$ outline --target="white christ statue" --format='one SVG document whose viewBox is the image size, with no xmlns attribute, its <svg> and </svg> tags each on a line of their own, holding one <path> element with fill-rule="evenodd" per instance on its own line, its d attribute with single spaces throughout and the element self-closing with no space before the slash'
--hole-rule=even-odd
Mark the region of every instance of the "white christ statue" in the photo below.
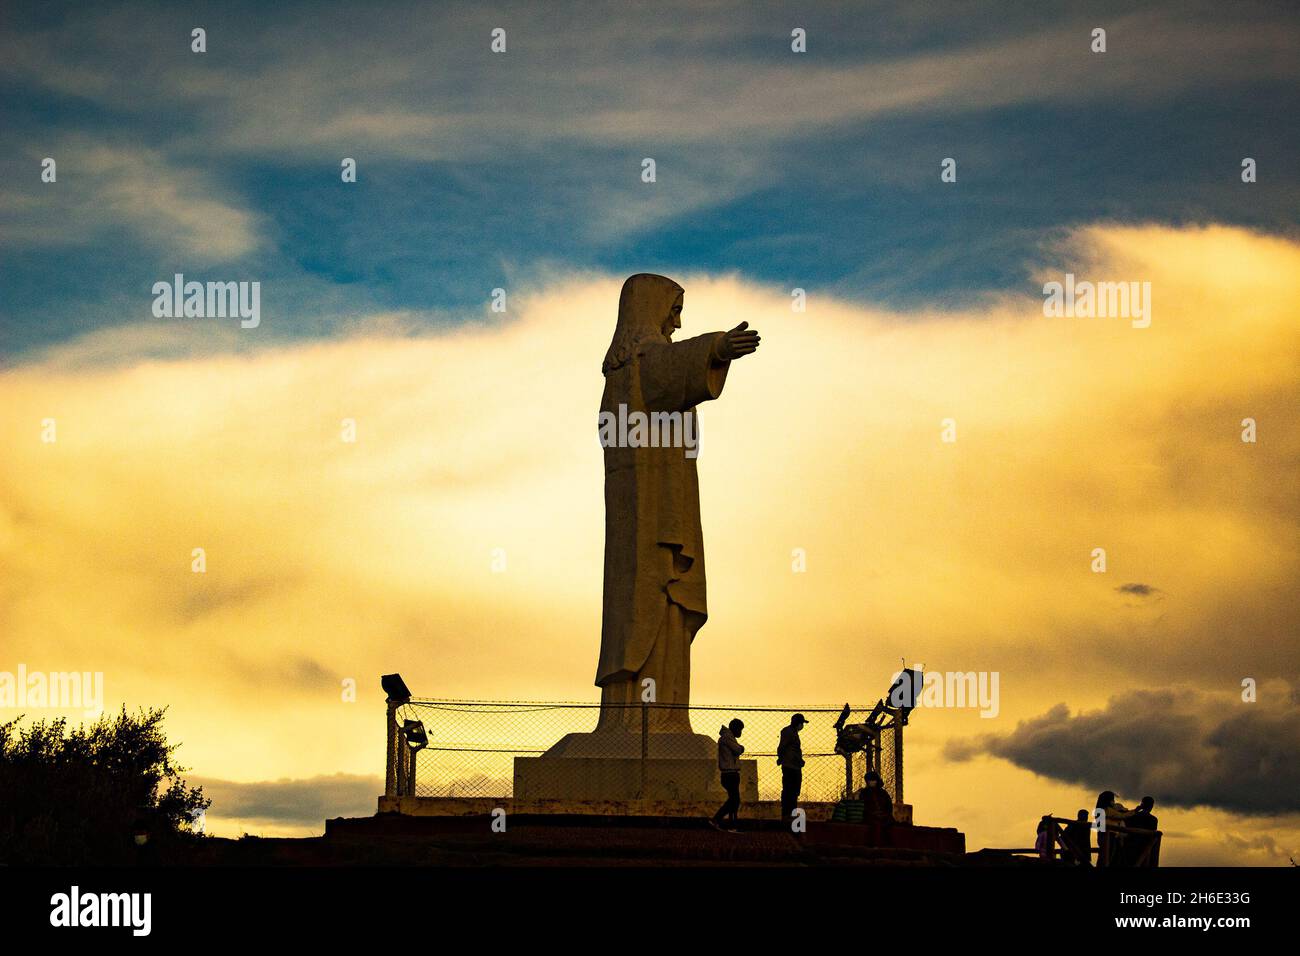
<svg viewBox="0 0 1300 956">
<path fill-rule="evenodd" d="M 697 406 L 721 395 L 731 362 L 757 350 L 760 336 L 744 322 L 728 332 L 711 332 L 674 343 L 672 335 L 680 327 L 685 290 L 667 277 L 637 273 L 622 284 L 616 329 L 602 367 L 605 383 L 600 409 L 602 422 L 650 422 L 630 440 L 621 428 L 612 442 L 603 428 L 606 520 L 601 648 L 595 683 L 601 687 L 601 716 L 597 731 L 640 730 L 642 701 L 675 706 L 650 708 L 651 733 L 692 733 L 688 714 L 691 644 L 707 618 L 706 583 L 694 436 L 699 436 Z"/>
</svg>

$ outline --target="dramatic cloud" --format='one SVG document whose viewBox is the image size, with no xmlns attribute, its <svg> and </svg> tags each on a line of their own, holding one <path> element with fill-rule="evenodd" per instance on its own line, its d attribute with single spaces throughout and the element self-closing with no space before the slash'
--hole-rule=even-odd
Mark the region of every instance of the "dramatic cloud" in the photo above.
<svg viewBox="0 0 1300 956">
<path fill-rule="evenodd" d="M 702 409 L 701 479 L 712 618 L 695 643 L 692 691 L 699 702 L 840 701 L 882 693 L 901 655 L 934 669 L 1001 673 L 1000 721 L 1027 720 L 1063 698 L 1073 707 L 1099 706 L 1113 693 L 1180 680 L 1202 688 L 1300 672 L 1295 639 L 1297 401 L 1293 304 L 1300 296 L 1300 245 L 1234 229 L 1089 229 L 1053 251 L 1049 273 L 1153 282 L 1154 319 L 1146 330 L 1122 320 L 1047 319 L 1033 291 L 960 312 L 896 313 L 838 302 L 811 289 L 807 312 L 791 312 L 789 290 L 729 277 L 686 275 L 685 337 L 748 319 L 764 333 L 764 349 L 734 369 L 721 400 Z M 481 312 L 440 333 L 412 333 L 408 315 L 381 315 L 334 340 L 248 347 L 288 318 L 270 309 L 256 331 L 222 319 L 162 320 L 99 333 L 0 373 L 0 620 L 6 669 L 103 670 L 107 705 L 166 704 L 182 761 L 205 777 L 240 780 L 381 771 L 384 709 L 377 675 L 400 670 L 418 695 L 590 700 L 598 644 L 603 514 L 595 415 L 621 276 L 577 275 L 511 293 L 506 317 Z M 949 790 L 940 742 L 985 723 L 966 711 L 922 713 L 909 728 L 908 788 L 933 820 L 969 799 L 969 784 Z M 1165 601 L 1115 591 L 1126 582 L 1158 582 Z M 1241 421 L 1257 419 L 1259 442 L 1241 442 Z M 1092 551 L 1106 549 L 1108 572 L 1094 574 Z M 206 573 L 192 573 L 193 549 L 205 549 Z M 806 556 L 806 573 L 791 573 L 796 548 Z M 45 420 L 54 420 L 58 441 L 42 442 Z M 1023 813 L 1047 809 L 1027 791 Z"/>
<path fill-rule="evenodd" d="M 999 757 L 1044 776 L 1100 791 L 1109 788 L 1134 799 L 1151 794 L 1161 806 L 1208 807 L 1252 815 L 1300 813 L 1300 705 L 1290 691 L 1273 687 L 1256 702 L 1245 703 L 1237 696 L 1208 694 L 1188 688 L 1169 690 L 1154 688 L 1128 691 L 1112 698 L 1104 709 L 1072 715 L 1064 703 L 1043 715 L 1020 723 L 1011 734 L 949 744 L 945 754 L 952 760 L 967 760 L 980 753 Z"/>
<path fill-rule="evenodd" d="M 796 12 L 777 2 L 623 4 L 617 17 L 563 14 L 539 4 L 379 3 L 362 14 L 346 5 L 270 7 L 234 0 L 204 14 L 208 52 L 190 52 L 191 11 L 155 3 L 9 4 L 0 42 L 0 81 L 12 149 L 0 154 L 0 240 L 7 256 L 0 307 L 0 350 L 17 355 L 141 317 L 135 294 L 180 271 L 194 279 L 263 281 L 266 307 L 295 316 L 278 327 L 283 338 L 333 335 L 347 318 L 387 310 L 466 312 L 497 287 L 534 287 L 542 269 L 729 273 L 874 306 L 967 302 L 1019 279 L 1043 235 L 1112 215 L 1126 221 L 1231 222 L 1276 231 L 1290 228 L 1299 178 L 1281 158 L 1295 153 L 1290 127 L 1271 121 L 1289 107 L 1297 73 L 1295 15 L 1271 4 L 1092 4 L 1086 13 L 1065 2 L 1008 10 L 1006 3 L 818 5 Z M 1246 145 L 1261 173 L 1247 189 L 1237 174 Z M 47 155 L 59 161 L 58 183 L 41 182 L 39 162 Z M 808 53 L 790 51 L 794 23 L 807 30 Z M 1107 53 L 1090 52 L 1091 30 L 1107 27 Z M 490 52 L 491 29 L 507 29 L 508 52 Z M 945 157 L 960 163 L 958 182 L 940 182 Z M 357 182 L 340 181 L 342 158 L 357 160 Z M 643 158 L 657 161 L 656 182 L 641 181 Z"/>
</svg>

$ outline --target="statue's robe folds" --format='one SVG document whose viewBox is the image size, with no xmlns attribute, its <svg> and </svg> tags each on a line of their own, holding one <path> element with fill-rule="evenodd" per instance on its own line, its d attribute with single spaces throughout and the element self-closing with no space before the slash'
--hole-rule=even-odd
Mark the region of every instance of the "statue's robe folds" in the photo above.
<svg viewBox="0 0 1300 956">
<path fill-rule="evenodd" d="M 606 521 L 602 635 L 596 683 L 603 689 L 600 729 L 640 730 L 643 679 L 654 679 L 656 703 L 688 705 L 691 641 L 707 617 L 706 583 L 696 462 L 685 447 L 622 447 L 613 442 L 604 448 Z M 678 342 L 649 343 L 627 363 L 607 373 L 600 411 L 619 417 L 621 404 L 630 412 L 675 412 L 692 415 L 695 439 L 700 435 L 696 406 L 721 395 L 729 364 L 714 358 L 721 332 L 714 332 Z M 651 717 L 654 732 L 691 732 L 689 714 L 683 709 L 652 708 Z"/>
</svg>

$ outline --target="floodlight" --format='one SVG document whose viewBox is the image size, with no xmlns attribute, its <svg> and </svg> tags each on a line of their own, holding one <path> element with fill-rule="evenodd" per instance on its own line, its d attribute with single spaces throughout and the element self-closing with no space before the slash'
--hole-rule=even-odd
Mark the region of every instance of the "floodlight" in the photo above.
<svg viewBox="0 0 1300 956">
<path fill-rule="evenodd" d="M 381 686 L 386 693 L 389 701 L 396 702 L 410 701 L 411 693 L 398 673 L 381 676 Z"/>
</svg>

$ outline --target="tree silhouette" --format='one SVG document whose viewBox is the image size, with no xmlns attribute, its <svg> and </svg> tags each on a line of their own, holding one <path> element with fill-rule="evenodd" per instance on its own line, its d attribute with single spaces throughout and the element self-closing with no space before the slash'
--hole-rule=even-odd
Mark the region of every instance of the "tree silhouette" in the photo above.
<svg viewBox="0 0 1300 956">
<path fill-rule="evenodd" d="M 178 745 L 168 745 L 162 726 L 165 708 L 130 715 L 125 708 L 115 717 L 103 716 L 93 723 L 68 729 L 65 718 L 18 727 L 23 716 L 0 726 L 0 864 L 112 864 L 155 860 L 197 838 L 194 818 L 211 804 L 199 788 L 188 788 L 180 775 L 185 771 L 170 760 Z M 148 837 L 142 845 L 136 837 Z"/>
</svg>

